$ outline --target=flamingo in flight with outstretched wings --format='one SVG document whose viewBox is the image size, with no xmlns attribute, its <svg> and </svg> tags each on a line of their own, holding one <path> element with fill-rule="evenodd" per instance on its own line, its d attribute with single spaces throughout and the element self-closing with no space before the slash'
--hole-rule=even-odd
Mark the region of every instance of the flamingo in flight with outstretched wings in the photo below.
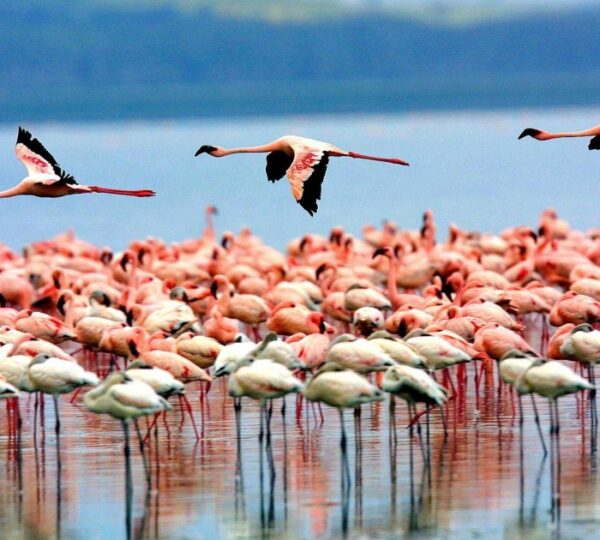
<svg viewBox="0 0 600 540">
<path fill-rule="evenodd" d="M 31 195 L 41 197 L 59 197 L 67 195 L 91 193 L 103 193 L 141 197 L 155 196 L 155 192 L 150 190 L 129 190 L 115 189 L 96 186 L 86 186 L 78 184 L 73 176 L 69 174 L 60 167 L 55 159 L 38 140 L 32 137 L 31 133 L 23 128 L 19 128 L 15 151 L 17 157 L 27 168 L 28 175 L 17 185 L 9 189 L 0 192 L 0 198 L 4 198 L 22 195 Z"/>
<path fill-rule="evenodd" d="M 262 146 L 227 149 L 208 145 L 201 146 L 197 151 L 195 157 L 205 152 L 214 157 L 220 157 L 240 153 L 268 153 L 266 169 L 267 179 L 272 182 L 279 180 L 286 174 L 291 185 L 292 194 L 298 203 L 312 216 L 318 209 L 317 202 L 321 197 L 321 187 L 327 168 L 329 157 L 347 157 L 379 161 L 408 166 L 407 162 L 400 159 L 371 156 L 343 150 L 329 143 L 297 136 L 287 135 L 271 143 Z"/>
<path fill-rule="evenodd" d="M 529 136 L 537 140 L 544 141 L 559 138 L 582 137 L 592 137 L 587 148 L 590 150 L 600 150 L 600 124 L 586 130 L 571 132 L 562 132 L 554 133 L 532 128 L 527 128 L 520 134 L 519 139 Z"/>
</svg>

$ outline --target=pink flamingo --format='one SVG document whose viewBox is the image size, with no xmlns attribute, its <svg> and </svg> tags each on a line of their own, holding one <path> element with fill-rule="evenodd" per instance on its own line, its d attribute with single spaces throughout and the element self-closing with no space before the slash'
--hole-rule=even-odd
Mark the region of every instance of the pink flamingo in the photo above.
<svg viewBox="0 0 600 540">
<path fill-rule="evenodd" d="M 543 141 L 557 138 L 578 137 L 593 137 L 590 141 L 588 148 L 590 150 L 596 150 L 600 149 L 600 124 L 591 128 L 585 130 L 573 132 L 560 132 L 554 133 L 532 128 L 527 128 L 520 134 L 519 139 L 529 136 L 537 140 Z"/>
<path fill-rule="evenodd" d="M 329 157 L 348 157 L 386 162 L 400 165 L 409 166 L 407 162 L 400 159 L 371 156 L 343 150 L 329 143 L 291 135 L 287 135 L 265 145 L 254 147 L 248 147 L 228 149 L 206 145 L 201 146 L 197 151 L 195 157 L 205 152 L 214 157 L 222 157 L 238 153 L 268 153 L 266 171 L 268 180 L 274 182 L 280 179 L 286 174 L 291 185 L 292 193 L 297 202 L 312 216 L 318 209 L 317 202 L 321 197 L 321 187 L 327 168 Z"/>
<path fill-rule="evenodd" d="M 12 188 L 0 192 L 0 198 L 6 198 L 21 195 L 31 195 L 39 197 L 58 197 L 69 195 L 91 193 L 103 193 L 143 197 L 155 196 L 155 192 L 150 190 L 129 190 L 115 189 L 96 186 L 86 186 L 78 184 L 73 176 L 62 169 L 55 159 L 37 139 L 32 138 L 32 134 L 23 128 L 19 128 L 16 146 L 16 156 L 27 168 L 28 174 L 21 182 Z"/>
</svg>

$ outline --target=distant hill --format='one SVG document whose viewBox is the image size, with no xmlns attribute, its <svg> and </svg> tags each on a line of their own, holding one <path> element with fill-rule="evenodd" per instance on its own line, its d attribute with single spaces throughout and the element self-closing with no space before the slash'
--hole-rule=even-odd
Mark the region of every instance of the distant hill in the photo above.
<svg viewBox="0 0 600 540">
<path fill-rule="evenodd" d="M 220 0 L 216 2 L 212 0 L 85 0 L 92 6 L 131 9 L 144 9 L 150 7 L 167 7 L 188 13 L 200 9 L 209 9 L 221 15 L 276 21 L 307 21 L 328 18 L 381 14 L 439 24 L 470 24 L 492 19 L 511 19 L 528 14 L 567 11 L 576 7 L 597 5 L 599 0 L 508 0 Z"/>
<path fill-rule="evenodd" d="M 413 108 L 492 107 L 544 104 L 599 104 L 600 60 L 600 10 L 587 7 L 545 13 L 537 11 L 511 19 L 493 19 L 470 25 L 431 24 L 375 11 L 289 22 L 236 17 L 198 6 L 189 10 L 159 0 L 149 7 L 133 0 L 115 5 L 109 0 L 89 0 L 79 3 L 38 1 L 0 4 L 0 115 L 3 120 L 134 117 L 172 117 L 225 114 L 262 114 L 292 112 L 404 110 Z"/>
</svg>

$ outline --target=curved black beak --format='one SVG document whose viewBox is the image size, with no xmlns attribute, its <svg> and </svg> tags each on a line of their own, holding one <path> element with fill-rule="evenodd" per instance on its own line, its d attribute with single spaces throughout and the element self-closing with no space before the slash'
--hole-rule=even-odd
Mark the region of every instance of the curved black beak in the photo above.
<svg viewBox="0 0 600 540">
<path fill-rule="evenodd" d="M 537 129 L 531 128 L 526 128 L 519 136 L 518 138 L 519 140 L 527 136 L 535 137 L 537 135 L 541 133 L 541 131 Z"/>
<path fill-rule="evenodd" d="M 376 258 L 375 257 L 383 255 L 384 256 L 388 256 L 389 253 L 387 248 L 383 247 L 385 248 L 378 248 L 374 251 L 372 255 L 372 259 Z"/>
<path fill-rule="evenodd" d="M 121 257 L 120 265 L 123 271 L 127 271 L 127 264 L 129 263 L 130 259 L 129 255 L 125 254 Z"/>
<path fill-rule="evenodd" d="M 218 288 L 217 282 L 213 281 L 210 286 L 210 291 L 211 295 L 215 298 L 217 298 Z"/>
<path fill-rule="evenodd" d="M 136 346 L 135 342 L 133 340 L 129 340 L 127 343 L 131 354 L 133 357 L 137 357 L 140 355 L 139 351 Z"/>
<path fill-rule="evenodd" d="M 61 295 L 58 299 L 57 304 L 56 302 L 56 307 L 60 314 L 64 316 L 66 315 L 65 309 L 65 305 L 66 301 L 64 295 Z"/>
<path fill-rule="evenodd" d="M 315 277 L 318 282 L 320 277 L 320 276 L 328 267 L 326 263 L 322 263 L 316 270 L 315 273 Z"/>
<path fill-rule="evenodd" d="M 216 148 L 216 147 L 209 145 L 203 145 L 195 152 L 195 157 L 203 153 L 207 153 L 209 154 L 217 149 Z"/>
</svg>

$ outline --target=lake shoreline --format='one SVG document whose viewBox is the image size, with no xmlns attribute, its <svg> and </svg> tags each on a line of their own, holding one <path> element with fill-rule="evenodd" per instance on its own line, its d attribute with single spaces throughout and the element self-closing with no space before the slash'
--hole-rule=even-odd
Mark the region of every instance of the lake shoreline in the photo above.
<svg viewBox="0 0 600 540">
<path fill-rule="evenodd" d="M 0 117 L 3 122 L 159 120 L 277 117 L 298 115 L 315 116 L 326 114 L 398 114 L 413 112 L 441 112 L 590 107 L 600 105 L 597 89 L 600 84 L 600 75 L 563 74 L 549 76 L 477 77 L 450 78 L 437 76 L 395 80 L 323 81 L 316 84 L 300 80 L 292 83 L 255 82 L 159 85 L 115 86 L 96 88 L 78 86 L 45 88 L 42 94 L 38 88 L 0 92 Z"/>
</svg>

